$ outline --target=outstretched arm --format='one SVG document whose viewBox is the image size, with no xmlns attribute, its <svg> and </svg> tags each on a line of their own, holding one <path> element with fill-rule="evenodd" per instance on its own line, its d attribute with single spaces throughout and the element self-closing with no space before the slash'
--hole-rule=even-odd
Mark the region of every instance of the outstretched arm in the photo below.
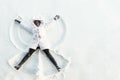
<svg viewBox="0 0 120 80">
<path fill-rule="evenodd" d="M 54 21 L 56 21 L 61 18 L 59 17 L 61 16 L 57 15 L 56 16 L 48 20 L 47 19 L 47 23 L 46 21 L 45 24 L 46 26 L 53 22 Z"/>
<path fill-rule="evenodd" d="M 31 32 L 31 27 L 24 21 L 23 21 L 21 17 L 20 18 L 13 20 L 17 23 L 20 24 L 22 28 L 23 28 L 29 32 Z"/>
</svg>

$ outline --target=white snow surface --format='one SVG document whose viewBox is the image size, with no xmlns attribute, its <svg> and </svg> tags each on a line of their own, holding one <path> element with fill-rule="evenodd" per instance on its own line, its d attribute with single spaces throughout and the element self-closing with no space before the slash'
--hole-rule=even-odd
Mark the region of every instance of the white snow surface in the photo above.
<svg viewBox="0 0 120 80">
<path fill-rule="evenodd" d="M 27 63 L 32 64 L 34 64 L 31 62 L 34 62 L 36 58 L 34 57 L 38 54 L 34 54 L 28 62 L 26 63 L 26 67 L 21 68 L 21 71 L 17 71 L 12 69 L 10 65 L 9 67 L 8 60 L 9 60 L 16 55 L 23 52 L 23 51 L 19 49 L 14 46 L 10 39 L 9 32 L 10 29 L 13 25 L 13 21 L 15 17 L 19 15 L 26 19 L 32 18 L 32 16 L 41 14 L 42 15 L 53 16 L 56 14 L 58 14 L 62 16 L 66 24 L 67 28 L 67 32 L 65 38 L 62 43 L 58 46 L 57 45 L 54 49 L 61 51 L 67 56 L 71 57 L 71 64 L 65 74 L 66 75 L 64 79 L 60 79 L 63 80 L 115 80 L 120 80 L 120 27 L 120 1 L 118 0 L 0 0 L 0 64 L 1 62 L 0 71 L 0 80 L 36 80 L 36 77 L 34 71 L 36 72 L 36 70 L 32 71 L 30 70 L 34 70 L 27 66 Z M 37 65 L 35 65 L 33 69 L 37 69 Z M 41 77 L 37 80 L 43 80 L 45 79 L 40 79 Z M 63 78 L 64 75 L 60 75 L 63 76 L 59 78 Z"/>
</svg>

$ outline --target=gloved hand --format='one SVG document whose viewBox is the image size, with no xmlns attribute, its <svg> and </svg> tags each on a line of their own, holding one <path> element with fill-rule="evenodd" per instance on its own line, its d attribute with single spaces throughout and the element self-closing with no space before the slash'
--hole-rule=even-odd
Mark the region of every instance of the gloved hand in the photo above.
<svg viewBox="0 0 120 80">
<path fill-rule="evenodd" d="M 22 19 L 19 15 L 14 21 L 18 23 L 21 23 Z"/>
<path fill-rule="evenodd" d="M 60 16 L 58 15 L 57 14 L 54 18 L 54 20 L 56 20 L 60 19 Z"/>
</svg>

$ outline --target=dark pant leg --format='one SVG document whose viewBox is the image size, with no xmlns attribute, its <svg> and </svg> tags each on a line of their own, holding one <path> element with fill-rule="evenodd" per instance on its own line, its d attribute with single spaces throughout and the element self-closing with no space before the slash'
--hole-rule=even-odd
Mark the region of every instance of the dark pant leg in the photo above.
<svg viewBox="0 0 120 80">
<path fill-rule="evenodd" d="M 35 50 L 31 48 L 30 48 L 28 52 L 21 61 L 18 65 L 21 66 L 27 61 L 29 57 L 33 54 Z"/>
<path fill-rule="evenodd" d="M 55 66 L 57 69 L 58 67 L 57 62 L 55 60 L 51 54 L 50 55 L 49 49 L 46 49 L 42 51 L 47 55 L 47 56 L 50 60 Z"/>
</svg>

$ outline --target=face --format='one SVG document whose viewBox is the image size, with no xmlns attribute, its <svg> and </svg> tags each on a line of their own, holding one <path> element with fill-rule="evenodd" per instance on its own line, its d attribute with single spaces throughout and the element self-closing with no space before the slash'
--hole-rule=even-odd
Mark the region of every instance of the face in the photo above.
<svg viewBox="0 0 120 80">
<path fill-rule="evenodd" d="M 41 23 L 41 21 L 39 20 L 35 20 L 33 21 L 36 26 L 39 27 Z"/>
</svg>

